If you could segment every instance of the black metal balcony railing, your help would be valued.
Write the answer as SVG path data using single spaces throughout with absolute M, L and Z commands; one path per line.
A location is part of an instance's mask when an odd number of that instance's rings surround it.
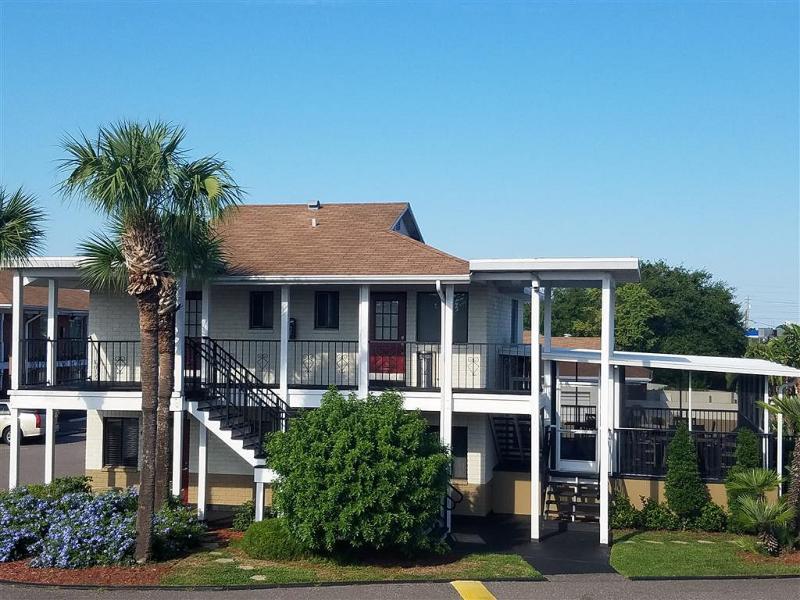
M 659 429 L 675 429 L 680 422 L 688 423 L 688 408 L 649 407 L 637 406 L 627 407 L 623 412 L 623 426 L 630 428 Z M 712 432 L 732 432 L 742 423 L 737 409 L 714 409 L 692 408 L 692 426 L 694 430 L 702 430 Z
M 619 475 L 659 477 L 666 475 L 666 466 L 667 448 L 675 433 L 675 429 L 632 429 L 627 428 L 614 430 L 614 440 L 617 458 L 617 471 Z M 697 449 L 699 466 L 702 477 L 707 480 L 723 480 L 729 469 L 735 464 L 736 432 L 723 432 L 691 431 Z M 758 434 L 761 438 L 768 437 L 763 434 Z
M 63 338 L 55 341 L 44 339 L 30 339 L 21 341 L 21 386 L 26 387 L 55 386 L 94 389 L 134 387 L 140 386 L 140 341 L 110 341 L 79 338 Z M 48 348 L 55 348 L 56 370 L 55 381 L 48 381 L 47 364 L 47 356 Z
M 453 345 L 453 389 L 461 391 L 480 391 L 508 393 L 529 391 L 531 366 L 530 357 L 530 346 L 522 344 L 479 343 L 460 343 Z
M 436 391 L 440 385 L 439 372 L 440 348 L 439 343 L 408 342 L 402 341 L 370 341 L 369 346 L 369 385 L 375 389 L 392 389 L 405 390 L 410 389 Z
M 215 339 L 215 342 L 241 365 L 250 371 L 264 383 L 268 386 L 275 386 L 279 383 L 280 363 L 280 340 Z
M 333 385 L 341 389 L 355 389 L 358 385 L 358 341 L 290 340 L 288 346 L 288 383 L 289 387 L 313 388 L 326 388 Z

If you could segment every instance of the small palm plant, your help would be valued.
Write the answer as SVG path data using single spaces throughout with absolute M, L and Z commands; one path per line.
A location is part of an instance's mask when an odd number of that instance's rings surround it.
M 749 496 L 759 500 L 765 500 L 767 492 L 775 490 L 781 482 L 781 479 L 775 471 L 768 469 L 757 468 L 753 469 L 746 469 L 737 471 L 731 474 L 724 484 L 732 501 L 743 496 Z
M 44 235 L 41 225 L 45 217 L 44 213 L 38 206 L 34 197 L 25 193 L 21 188 L 9 195 L 4 188 L 0 187 L 0 262 L 17 261 L 24 260 L 40 250 Z
M 786 395 L 785 396 L 772 398 L 769 404 L 759 403 L 765 409 L 775 414 L 782 414 L 788 429 L 796 435 L 800 434 L 800 395 Z M 789 485 L 786 496 L 786 501 L 794 510 L 796 516 L 800 511 L 800 443 L 796 443 L 793 452 L 789 468 Z M 795 534 L 800 534 L 800 516 L 793 521 L 793 530 Z M 800 326 L 793 332 L 800 340 Z
M 771 555 L 777 555 L 780 551 L 780 536 L 792 523 L 794 516 L 794 509 L 783 500 L 771 503 L 762 498 L 746 495 L 737 498 L 736 506 L 740 521 L 745 527 L 755 532 L 764 550 Z

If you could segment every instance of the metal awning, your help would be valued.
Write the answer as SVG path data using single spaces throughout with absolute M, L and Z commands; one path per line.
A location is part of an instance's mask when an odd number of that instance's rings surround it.
M 761 375 L 787 377 L 800 377 L 800 370 L 780 364 L 761 359 L 690 355 L 661 354 L 638 352 L 614 351 L 610 358 L 611 364 L 619 366 L 632 366 L 648 368 Z M 600 350 L 570 349 L 554 349 L 541 355 L 543 359 L 567 362 L 600 363 Z

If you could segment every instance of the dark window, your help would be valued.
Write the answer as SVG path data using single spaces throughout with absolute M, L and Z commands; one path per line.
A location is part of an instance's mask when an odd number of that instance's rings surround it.
M 103 437 L 103 466 L 114 466 L 137 467 L 138 463 L 139 423 L 139 418 L 104 418 Z
M 519 320 L 519 301 L 513 298 L 511 305 L 511 343 L 517 343 L 520 341 L 518 336 Z
M 186 291 L 186 298 L 185 317 L 186 329 L 185 333 L 186 337 L 200 337 L 202 332 L 202 291 Z
M 454 479 L 467 479 L 468 475 L 467 470 L 467 459 L 468 431 L 468 427 L 452 427 L 452 447 L 451 451 L 452 465 L 452 472 L 451 477 Z M 439 437 L 439 426 L 432 425 L 428 427 L 428 431 Z
M 339 292 L 333 291 L 318 291 L 315 295 L 315 329 L 339 329 Z
M 417 299 L 417 341 L 424 342 L 438 343 L 441 339 L 441 305 L 438 293 L 434 292 L 419 292 Z M 454 294 L 453 343 L 466 343 L 468 338 L 468 301 L 469 297 L 467 292 L 458 292 Z
M 250 321 L 249 325 L 250 329 L 273 329 L 273 292 L 250 292 Z

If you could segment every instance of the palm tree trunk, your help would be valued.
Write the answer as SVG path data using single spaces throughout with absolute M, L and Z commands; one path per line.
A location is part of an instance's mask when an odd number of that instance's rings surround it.
M 163 505 L 168 495 L 170 428 L 170 402 L 174 388 L 175 342 L 175 327 L 177 304 L 177 290 L 174 277 L 163 277 L 159 298 L 158 362 L 159 363 L 156 437 L 156 454 L 155 461 L 156 475 L 154 499 L 156 510 Z
M 146 562 L 150 558 L 152 543 L 152 524 L 154 509 L 156 434 L 156 417 L 158 374 L 158 290 L 154 290 L 137 296 L 137 303 L 139 314 L 141 348 L 140 355 L 140 362 L 142 397 L 142 451 L 136 525 L 137 533 L 135 555 L 136 562 Z
M 796 437 L 795 442 L 790 469 L 790 483 L 786 498 L 787 504 L 795 508 L 794 521 L 794 529 L 795 534 L 800 534 L 800 437 Z

